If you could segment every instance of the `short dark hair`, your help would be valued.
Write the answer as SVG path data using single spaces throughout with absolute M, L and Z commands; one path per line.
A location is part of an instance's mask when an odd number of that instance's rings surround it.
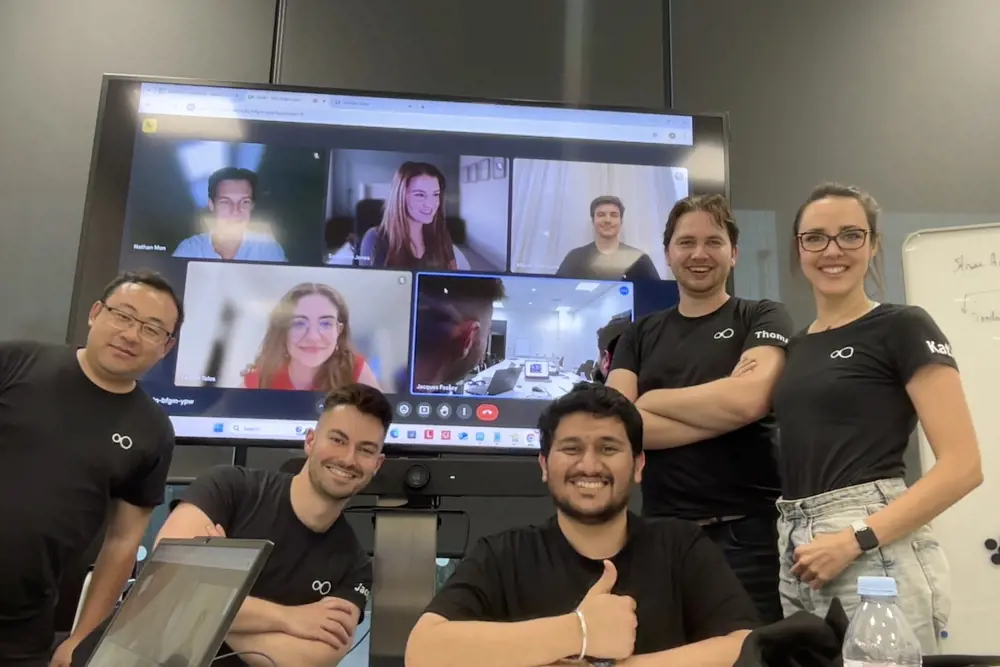
M 257 181 L 258 179 L 257 175 L 254 171 L 243 168 L 228 166 L 217 170 L 210 175 L 208 183 L 208 193 L 209 199 L 214 201 L 217 195 L 218 186 L 220 182 L 231 180 L 248 182 L 251 188 L 251 198 L 256 200 Z
M 598 348 L 603 351 L 612 352 L 617 341 L 620 337 L 631 325 L 631 321 L 627 319 L 613 319 L 606 325 L 598 330 Z
M 593 219 L 599 206 L 607 204 L 611 204 L 615 206 L 619 209 L 620 216 L 624 218 L 625 207 L 620 198 L 610 195 L 597 196 L 591 203 L 590 208 L 590 217 Z
M 792 260 L 791 266 L 795 267 L 798 261 L 800 252 L 799 237 L 801 222 L 806 208 L 812 203 L 828 198 L 840 198 L 851 199 L 857 202 L 863 210 L 870 229 L 870 237 L 876 244 L 876 253 L 870 268 L 872 277 L 878 290 L 884 293 L 884 270 L 881 249 L 880 222 L 881 208 L 873 196 L 866 191 L 856 186 L 843 184 L 835 182 L 826 182 L 815 187 L 802 205 L 798 209 L 794 218 L 792 244 L 791 248 Z
M 393 410 L 388 400 L 380 390 L 365 384 L 353 383 L 331 391 L 324 397 L 322 412 L 325 413 L 339 406 L 352 406 L 362 413 L 374 417 L 379 420 L 386 432 L 392 422 Z
M 123 272 L 106 285 L 99 300 L 104 303 L 122 286 L 128 284 L 143 285 L 157 291 L 167 294 L 173 302 L 177 311 L 177 320 L 171 335 L 179 331 L 184 320 L 184 309 L 181 301 L 171 284 L 158 272 L 146 269 Z
M 570 392 L 560 397 L 548 405 L 539 418 L 538 427 L 540 434 L 540 449 L 542 455 L 548 455 L 554 440 L 556 431 L 563 418 L 572 414 L 584 413 L 597 417 L 618 418 L 624 425 L 633 455 L 638 456 L 643 450 L 643 427 L 641 415 L 631 401 L 615 389 L 596 383 L 582 382 L 576 384 Z
M 663 245 L 666 250 L 676 230 L 679 219 L 685 214 L 698 211 L 708 213 L 719 227 L 725 230 L 732 245 L 737 247 L 739 238 L 739 231 L 730 205 L 727 199 L 721 195 L 694 195 L 686 197 L 676 202 L 668 215 L 663 235 Z

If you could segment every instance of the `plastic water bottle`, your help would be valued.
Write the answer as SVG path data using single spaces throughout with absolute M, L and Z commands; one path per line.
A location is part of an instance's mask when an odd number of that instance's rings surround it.
M 863 576 L 858 578 L 857 589 L 861 601 L 850 622 L 843 645 L 843 655 L 844 667 L 920 667 L 922 663 L 920 644 L 905 618 L 897 602 L 898 592 L 896 581 L 890 577 Z

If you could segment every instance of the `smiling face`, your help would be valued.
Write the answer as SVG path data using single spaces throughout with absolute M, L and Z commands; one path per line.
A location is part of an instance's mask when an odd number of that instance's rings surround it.
M 86 352 L 88 361 L 110 377 L 125 379 L 138 379 L 167 354 L 174 342 L 173 334 L 178 318 L 177 308 L 168 294 L 141 283 L 125 283 L 120 286 L 102 302 L 94 303 L 90 312 Z
M 245 180 L 222 180 L 218 184 L 214 199 L 209 201 L 208 207 L 214 214 L 214 221 L 211 228 L 212 234 L 221 240 L 241 240 L 249 225 L 254 205 L 254 195 L 253 188 L 250 182 Z
M 340 501 L 347 500 L 363 490 L 380 467 L 384 459 L 382 452 L 385 434 L 382 423 L 374 416 L 362 412 L 352 405 L 339 405 L 322 414 L 315 429 L 306 433 L 305 447 L 310 484 L 316 492 L 331 500 Z
M 737 249 L 731 242 L 725 227 L 717 222 L 709 212 L 698 210 L 683 213 L 678 219 L 666 251 L 666 260 L 681 291 L 693 295 L 706 295 L 725 289 L 725 283 L 737 259 Z
M 604 203 L 594 208 L 593 221 L 596 237 L 607 240 L 618 239 L 622 225 L 622 217 L 621 212 L 618 206 L 612 203 Z
M 605 523 L 613 519 L 626 509 L 632 485 L 640 482 L 644 459 L 642 453 L 637 457 L 633 455 L 624 424 L 617 417 L 598 417 L 583 411 L 564 416 L 555 430 L 551 447 L 547 456 L 540 456 L 543 480 L 547 483 L 556 506 L 563 515 L 578 522 L 591 525 Z
M 864 290 L 864 281 L 870 265 L 877 251 L 877 243 L 862 205 L 854 198 L 830 196 L 810 203 L 802 212 L 797 232 L 798 242 L 798 253 L 801 270 L 816 292 L 825 296 L 841 296 L 856 290 Z
M 425 174 L 413 177 L 409 182 L 406 188 L 406 209 L 408 217 L 413 221 L 426 225 L 432 223 L 441 205 L 441 186 L 437 178 Z
M 322 294 L 309 294 L 302 297 L 295 306 L 289 327 L 286 345 L 290 360 L 309 368 L 317 368 L 329 359 L 336 350 L 342 327 L 336 306 Z

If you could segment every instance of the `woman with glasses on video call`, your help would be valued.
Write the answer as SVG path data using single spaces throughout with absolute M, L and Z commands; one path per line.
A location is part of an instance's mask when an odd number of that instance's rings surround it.
M 469 262 L 455 246 L 446 225 L 445 206 L 446 178 L 437 167 L 429 163 L 406 161 L 398 168 L 394 175 L 380 225 L 369 229 L 362 238 L 358 259 L 359 265 L 383 268 L 405 269 L 469 270 Z
M 352 348 L 348 306 L 341 294 L 330 286 L 314 283 L 303 283 L 286 293 L 271 312 L 269 324 L 256 360 L 244 374 L 244 387 L 254 389 L 277 389 L 327 392 L 356 382 L 379 388 L 375 375 L 364 357 Z
M 839 597 L 849 615 L 860 601 L 855 589 L 858 575 L 892 576 L 898 584 L 901 605 L 925 652 L 934 653 L 950 612 L 948 563 L 928 524 L 983 482 L 978 445 L 958 370 L 947 338 L 921 307 L 878 303 L 866 294 L 865 279 L 870 272 L 880 281 L 876 264 L 880 257 L 879 208 L 873 197 L 854 187 L 828 183 L 816 188 L 799 210 L 794 221 L 794 255 L 813 290 L 817 314 L 814 323 L 791 339 L 783 374 L 776 388 L 773 403 L 780 429 L 780 459 L 784 490 L 779 502 L 780 591 L 786 616 L 800 609 L 824 616 L 833 598 Z M 904 482 L 904 453 L 918 420 L 935 455 L 937 464 L 909 489 Z

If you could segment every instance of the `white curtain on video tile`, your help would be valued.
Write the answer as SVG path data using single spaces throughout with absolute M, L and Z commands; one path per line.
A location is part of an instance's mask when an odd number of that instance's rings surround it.
M 621 199 L 626 208 L 620 237 L 622 242 L 641 249 L 649 254 L 661 277 L 670 277 L 662 250 L 662 234 L 667 215 L 675 202 L 687 194 L 687 171 L 679 168 L 538 160 L 515 160 L 513 166 L 511 264 L 512 270 L 535 273 L 553 273 L 570 250 L 594 241 L 589 209 L 591 201 L 598 196 L 613 195 Z

